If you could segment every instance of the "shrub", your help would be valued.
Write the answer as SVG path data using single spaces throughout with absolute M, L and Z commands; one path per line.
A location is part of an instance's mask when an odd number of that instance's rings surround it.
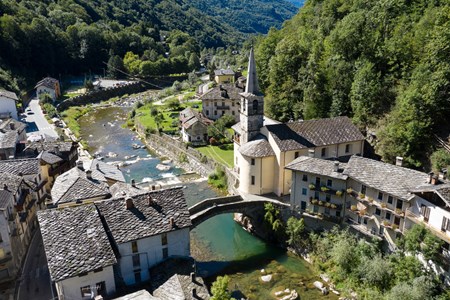
M 186 163 L 188 162 L 188 158 L 186 154 L 183 152 L 179 154 L 179 161 L 182 163 Z
M 206 156 L 202 156 L 200 162 L 201 160 L 201 163 L 205 164 L 206 162 L 207 164 L 208 160 Z
M 319 201 L 316 199 L 314 199 L 310 201 L 312 202 L 310 203 L 314 204 L 318 204 Z
M 365 194 L 363 193 L 358 193 L 358 197 L 361 199 L 364 199 L 365 198 Z
M 336 209 L 337 207 L 337 205 L 332 203 L 331 206 L 332 209 Z
M 352 194 L 353 193 L 353 189 L 351 188 L 349 188 L 346 190 L 347 194 Z

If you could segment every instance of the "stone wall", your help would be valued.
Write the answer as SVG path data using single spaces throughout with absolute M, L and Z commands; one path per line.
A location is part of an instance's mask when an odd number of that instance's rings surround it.
M 58 111 L 62 111 L 72 106 L 80 106 L 85 105 L 91 103 L 95 103 L 107 100 L 111 98 L 118 97 L 122 96 L 126 94 L 132 94 L 142 92 L 150 88 L 146 84 L 139 82 L 132 82 L 119 86 L 113 87 L 109 87 L 105 89 L 101 90 L 97 90 L 85 93 L 85 94 L 70 98 L 65 100 L 57 105 Z

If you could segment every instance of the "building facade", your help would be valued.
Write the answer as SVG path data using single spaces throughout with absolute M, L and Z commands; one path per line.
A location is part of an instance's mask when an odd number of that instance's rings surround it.
M 13 92 L 8 91 L 4 90 L 0 90 L 0 119 L 11 118 L 18 120 L 18 117 L 17 108 L 16 104 L 19 100 L 16 94 Z
M 235 84 L 220 84 L 213 88 L 201 96 L 200 98 L 202 101 L 202 111 L 203 115 L 212 120 L 216 120 L 225 115 L 230 115 L 234 117 L 236 122 L 238 122 L 240 117 L 239 110 L 240 112 L 240 94 L 245 90 Z
M 46 77 L 37 83 L 35 87 L 38 98 L 41 94 L 48 94 L 54 102 L 57 98 L 61 96 L 61 91 L 59 82 L 56 78 Z

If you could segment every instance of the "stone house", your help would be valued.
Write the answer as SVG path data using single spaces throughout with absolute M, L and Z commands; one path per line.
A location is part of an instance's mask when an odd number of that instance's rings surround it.
M 214 71 L 214 80 L 217 84 L 228 83 L 234 83 L 235 79 L 235 73 L 233 70 L 229 69 L 220 69 Z
M 203 115 L 212 120 L 216 120 L 225 115 L 232 115 L 237 123 L 239 120 L 240 98 L 241 98 L 240 94 L 245 90 L 235 84 L 220 84 L 199 97 L 202 101 L 202 109 Z
M 39 212 L 38 217 L 51 280 L 55 285 L 59 299 L 92 299 L 98 295 L 105 296 L 113 294 L 116 289 L 114 277 L 113 266 L 117 261 L 94 203 L 80 206 L 57 209 L 51 209 Z
M 121 280 L 127 285 L 133 285 L 142 281 L 150 280 L 149 268 L 172 256 L 190 256 L 190 238 L 189 234 L 191 223 L 188 209 L 181 187 L 163 190 L 143 193 L 129 197 L 119 198 L 96 202 L 95 204 L 103 220 L 107 232 L 111 235 L 110 239 L 113 244 L 113 249 L 117 249 L 118 262 L 117 273 L 121 275 Z
M 35 87 L 37 96 L 38 97 L 42 94 L 49 94 L 52 100 L 56 101 L 57 98 L 61 96 L 61 91 L 59 82 L 57 79 L 50 77 L 46 77 L 37 83 Z
M 195 144 L 205 144 L 208 140 L 207 127 L 213 123 L 213 122 L 202 116 L 202 114 L 193 109 L 189 107 L 180 112 L 180 117 L 182 140 L 185 142 L 189 142 Z
M 0 119 L 11 118 L 18 120 L 18 115 L 17 108 L 16 104 L 19 100 L 17 96 L 14 92 L 3 90 L 0 89 Z
M 15 120 L 11 118 L 5 119 L 0 119 L 0 160 L 11 159 L 16 158 L 16 152 L 20 149 L 20 145 L 26 142 L 27 138 L 26 133 L 26 125 L 19 121 Z

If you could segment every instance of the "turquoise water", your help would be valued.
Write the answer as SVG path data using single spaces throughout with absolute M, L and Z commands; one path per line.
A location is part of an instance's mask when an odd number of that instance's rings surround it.
M 312 282 L 318 278 L 304 260 L 289 255 L 283 250 L 267 243 L 243 230 L 233 219 L 233 214 L 223 214 L 209 219 L 191 231 L 191 243 L 193 247 L 192 255 L 196 258 L 198 273 L 210 283 L 215 280 L 216 276 L 226 274 L 231 277 L 230 288 L 236 298 L 245 297 L 251 299 L 276 299 L 273 292 L 293 287 L 300 295 L 302 299 L 338 299 L 335 295 L 323 296 L 312 286 Z M 161 172 L 154 167 L 162 161 L 147 149 L 134 150 L 131 146 L 134 142 L 141 145 L 141 141 L 136 140 L 136 134 L 129 129 L 120 127 L 126 119 L 127 109 L 110 107 L 95 110 L 87 115 L 80 118 L 80 126 L 82 130 L 82 137 L 88 141 L 91 153 L 99 151 L 103 155 L 113 151 L 118 156 L 114 158 L 105 158 L 105 162 L 112 161 L 125 161 L 125 156 L 136 155 L 141 159 L 134 158 L 126 160 L 134 163 L 121 168 L 128 182 L 133 178 L 138 182 L 144 180 L 164 178 L 181 174 L 182 170 L 172 165 L 170 170 L 166 172 Z M 192 205 L 207 198 L 215 197 L 219 195 L 204 182 L 199 182 L 183 184 L 185 187 L 184 191 L 188 206 Z M 261 281 L 261 268 L 273 276 L 273 280 L 267 284 Z

